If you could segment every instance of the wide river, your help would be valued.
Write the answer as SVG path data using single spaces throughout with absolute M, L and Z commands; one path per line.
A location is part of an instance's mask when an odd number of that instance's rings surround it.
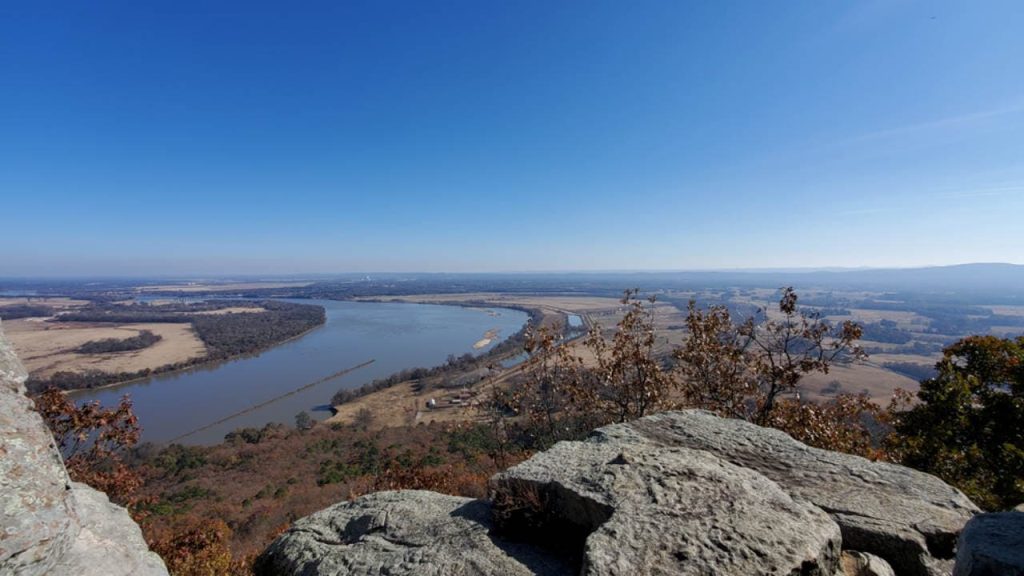
M 176 441 L 183 443 L 209 444 L 221 441 L 226 433 L 241 427 L 260 427 L 271 421 L 294 425 L 295 415 L 303 410 L 319 420 L 330 415 L 327 405 L 332 395 L 341 388 L 352 388 L 407 368 L 444 364 L 449 354 L 481 354 L 519 330 L 527 320 L 527 313 L 499 308 L 488 309 L 419 304 L 355 302 L 323 300 L 291 300 L 295 302 L 317 304 L 326 308 L 326 323 L 303 336 L 253 356 L 104 389 L 74 392 L 75 401 L 99 400 L 105 405 L 113 405 L 123 394 L 130 394 L 143 431 L 143 441 L 165 442 L 356 365 L 373 360 L 371 364 Z M 498 329 L 498 337 L 486 347 L 473 349 L 487 331 Z

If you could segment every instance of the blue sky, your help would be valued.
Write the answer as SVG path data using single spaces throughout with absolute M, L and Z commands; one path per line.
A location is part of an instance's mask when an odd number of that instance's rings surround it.
M 22 2 L 0 6 L 0 203 L 3 213 L 0 276 L 83 274 L 271 274 L 366 271 L 484 271 L 832 266 L 908 266 L 980 261 L 1024 261 L 1024 2 L 1008 1 L 713 2 L 483 1 L 419 2 Z

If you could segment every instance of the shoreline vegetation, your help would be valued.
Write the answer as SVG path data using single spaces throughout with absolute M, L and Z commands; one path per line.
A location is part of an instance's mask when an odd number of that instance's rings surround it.
M 129 372 L 105 372 L 93 370 L 78 372 L 58 371 L 47 378 L 30 377 L 26 385 L 30 393 L 39 393 L 52 387 L 65 391 L 102 388 L 126 384 L 154 376 L 207 366 L 261 352 L 299 337 L 324 324 L 327 316 L 323 307 L 310 304 L 299 304 L 272 300 L 250 301 L 223 300 L 212 302 L 166 305 L 97 303 L 62 314 L 58 318 L 60 322 L 78 322 L 99 324 L 140 323 L 188 323 L 206 348 L 206 354 L 187 360 Z M 216 314 L 211 312 L 237 306 L 253 307 L 253 311 Z

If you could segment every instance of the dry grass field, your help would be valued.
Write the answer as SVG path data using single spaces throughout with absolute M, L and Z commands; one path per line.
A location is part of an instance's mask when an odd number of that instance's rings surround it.
M 46 378 L 58 371 L 79 372 L 93 370 L 113 373 L 120 372 L 132 372 L 148 368 L 154 368 L 206 355 L 206 349 L 187 323 L 151 323 L 123 324 L 114 326 L 76 323 L 44 322 L 37 318 L 5 321 L 3 325 L 4 330 L 31 375 L 40 378 Z M 138 335 L 144 329 L 163 337 L 160 341 L 142 350 L 101 354 L 79 354 L 73 350 L 89 341 L 112 338 L 123 339 Z
M 879 365 L 886 363 L 914 363 L 931 366 L 941 359 L 941 353 L 937 352 L 930 355 L 910 354 L 875 353 L 870 355 L 868 359 L 871 363 Z
M 53 317 L 38 317 L 4 321 L 3 329 L 32 377 L 47 378 L 59 371 L 82 372 L 95 370 L 109 373 L 134 372 L 148 368 L 152 369 L 206 355 L 206 348 L 188 323 L 154 323 L 98 324 L 75 322 L 59 322 Z M 80 354 L 74 350 L 89 341 L 108 339 L 124 339 L 136 336 L 144 329 L 162 337 L 160 341 L 142 350 L 97 354 Z M 66 298 L 0 298 L 0 306 L 32 303 L 52 307 L 57 314 L 87 305 L 89 301 Z M 235 311 L 251 311 L 246 308 L 239 308 Z
M 993 305 L 981 305 L 990 309 L 995 314 L 1009 316 L 1024 316 L 1024 306 Z
M 59 311 L 61 310 L 75 308 L 88 304 L 88 301 L 61 297 L 54 298 L 28 297 L 0 297 L 0 307 L 12 305 L 23 305 L 28 304 L 49 306 Z
M 425 393 L 416 391 L 412 382 L 404 382 L 336 407 L 337 413 L 326 422 L 350 424 L 355 422 L 359 411 L 366 409 L 374 416 L 368 427 L 374 429 L 411 425 L 421 422 L 453 422 L 473 420 L 478 417 L 477 411 L 469 402 L 454 404 L 450 401 L 456 398 L 455 394 L 437 390 Z M 427 403 L 432 397 L 438 403 L 438 408 L 428 409 Z
M 830 383 L 836 380 L 840 385 L 839 393 L 857 393 L 866 392 L 874 402 L 884 407 L 888 405 L 895 390 L 899 388 L 915 393 L 919 387 L 919 383 L 911 378 L 898 374 L 869 362 L 845 366 L 833 366 L 828 374 L 816 374 L 805 377 L 800 384 L 802 398 L 814 401 L 824 401 L 836 396 L 827 390 Z

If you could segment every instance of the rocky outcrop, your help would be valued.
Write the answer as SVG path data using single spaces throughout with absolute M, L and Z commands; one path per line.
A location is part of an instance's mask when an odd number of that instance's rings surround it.
M 256 569 L 258 575 L 272 576 L 283 574 L 342 574 L 355 576 L 402 575 L 445 576 L 453 574 L 485 574 L 523 576 L 534 574 L 555 576 L 570 573 L 568 564 L 557 556 L 535 547 L 498 538 L 492 535 L 491 514 L 486 502 L 422 491 L 376 493 L 328 508 L 298 521 L 269 547 L 259 559 Z
M 24 394 L 25 371 L 11 347 L 0 331 L 0 574 L 43 574 L 52 569 L 59 557 L 77 536 L 80 527 L 69 494 L 69 481 L 61 459 L 54 446 L 52 437 L 39 416 L 34 412 L 32 402 Z
M 581 565 L 584 574 L 602 575 L 643 573 L 691 575 L 716 574 L 789 574 L 811 576 L 831 576 L 838 567 L 841 540 L 839 527 L 824 512 L 807 502 L 794 500 L 775 483 L 760 474 L 732 464 L 705 451 L 609 442 L 565 442 L 492 478 L 496 516 L 507 531 L 528 536 L 535 531 L 545 532 L 552 539 L 576 534 L 583 551 Z
M 965 527 L 959 540 L 956 564 L 954 576 L 1024 576 L 1024 512 L 1017 510 L 979 515 L 973 518 Z
M 931 476 L 902 467 L 807 447 L 783 433 L 697 411 L 663 413 L 631 423 L 604 427 L 582 442 L 565 442 L 491 478 L 492 501 L 473 501 L 421 492 L 391 492 L 342 503 L 296 523 L 271 546 L 261 559 L 265 574 L 431 573 L 424 565 L 444 565 L 447 573 L 623 574 L 822 575 L 842 574 L 867 576 L 951 574 L 955 544 L 962 527 L 978 510 L 963 494 Z
M 25 394 L 25 371 L 0 329 L 0 575 L 32 576 L 45 574 L 106 575 L 166 575 L 167 571 L 159 557 L 148 550 L 138 527 L 123 508 L 110 503 L 106 496 L 84 485 L 71 482 L 49 431 Z
M 844 548 L 875 554 L 886 560 L 897 573 L 916 576 L 950 573 L 957 538 L 964 524 L 980 510 L 962 493 L 933 476 L 898 465 L 869 461 L 860 457 L 808 447 L 780 431 L 763 428 L 740 420 L 722 419 L 701 410 L 659 414 L 627 424 L 610 426 L 597 431 L 589 442 L 662 447 L 683 447 L 710 452 L 738 466 L 755 471 L 772 480 L 796 499 L 807 501 L 829 513 L 842 530 Z

